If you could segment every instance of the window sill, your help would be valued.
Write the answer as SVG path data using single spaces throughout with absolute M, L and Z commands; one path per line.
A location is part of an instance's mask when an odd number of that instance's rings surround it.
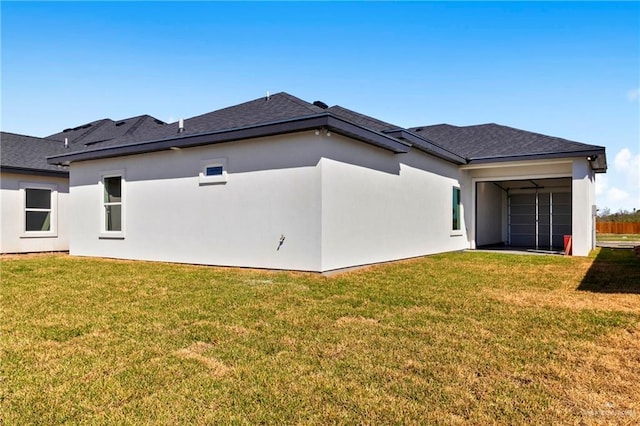
M 31 232 L 27 233 L 20 234 L 20 238 L 56 238 L 58 237 L 57 233 L 43 232 Z
M 226 184 L 227 181 L 226 176 L 222 177 L 220 176 L 210 177 L 200 176 L 199 181 L 199 185 L 203 185 L 222 184 Z
M 124 233 L 119 232 L 116 232 L 112 233 L 100 233 L 98 237 L 100 239 L 118 239 L 122 240 L 126 239 Z
M 451 230 L 450 236 L 454 237 L 455 236 L 463 236 L 464 234 L 462 230 L 453 230 L 452 232 Z

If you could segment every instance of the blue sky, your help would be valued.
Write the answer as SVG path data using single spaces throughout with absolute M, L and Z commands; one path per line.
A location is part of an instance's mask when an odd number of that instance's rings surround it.
M 442 123 L 465 125 L 493 122 L 587 143 L 606 146 L 609 172 L 597 178 L 597 204 L 612 210 L 640 208 L 640 4 L 636 2 L 498 3 L 295 3 L 51 2 L 43 3 L 2 1 L 1 130 L 43 136 L 101 118 L 119 119 L 147 113 L 165 121 L 175 121 L 263 96 L 267 92 L 285 91 L 309 101 L 321 100 L 330 105 L 338 104 L 404 127 Z

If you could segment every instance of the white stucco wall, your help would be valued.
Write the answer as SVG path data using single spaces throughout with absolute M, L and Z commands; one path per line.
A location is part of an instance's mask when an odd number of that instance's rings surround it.
M 497 186 L 490 182 L 478 182 L 476 189 L 477 195 L 477 201 L 476 205 L 477 211 L 477 223 L 478 225 L 476 241 L 478 246 L 494 244 L 498 244 L 507 240 L 504 238 L 506 225 L 503 219 L 506 213 L 503 202 L 504 192 Z
M 573 177 L 575 212 L 593 200 L 592 172 L 576 159 L 549 162 L 505 163 L 462 168 L 414 150 L 406 154 L 396 154 L 335 134 L 309 132 L 108 159 L 80 162 L 71 164 L 70 253 L 79 255 L 247 267 L 323 271 L 475 247 L 475 214 L 476 186 L 476 182 L 530 178 Z M 120 169 L 124 172 L 123 201 L 124 238 L 104 238 L 101 234 L 103 204 L 100 183 L 102 173 Z M 199 176 L 204 160 L 224 159 L 228 178 L 226 183 L 202 185 Z M 452 187 L 461 188 L 462 230 L 452 232 Z M 581 256 L 594 239 L 574 234 L 574 253 Z M 573 230 L 589 230 L 587 217 L 574 213 Z M 491 240 L 504 235 L 504 225 L 496 222 L 488 234 Z M 278 250 L 281 237 L 285 240 Z
M 290 135 L 95 161 L 78 162 L 71 165 L 71 213 L 73 224 L 70 249 L 71 254 L 80 255 L 235 266 L 320 271 L 468 248 L 463 218 L 463 229 L 452 237 L 451 228 L 451 199 L 453 186 L 459 186 L 457 166 L 416 152 L 399 155 L 341 136 L 303 132 Z M 99 185 L 101 174 L 113 170 L 124 170 L 124 238 L 101 238 L 102 191 Z M 200 185 L 198 175 L 203 160 L 223 158 L 227 161 L 228 180 L 225 184 Z M 286 238 L 278 251 L 281 236 Z
M 454 185 L 460 187 L 458 167 L 454 165 L 416 151 L 398 155 L 337 135 L 323 140 L 322 181 L 322 270 L 328 270 L 469 248 L 463 218 L 462 231 L 452 236 L 452 193 Z
M 0 176 L 0 253 L 14 253 L 60 251 L 66 251 L 69 247 L 68 208 L 69 198 L 69 182 L 67 178 L 23 174 L 3 173 Z M 21 185 L 34 186 L 44 185 L 49 186 L 54 190 L 53 219 L 52 225 L 55 232 L 50 236 L 35 236 L 24 232 L 24 192 L 20 190 Z
M 179 262 L 218 265 L 318 271 L 320 266 L 320 152 L 317 137 L 308 133 L 192 148 L 175 151 L 167 151 L 96 161 L 79 162 L 71 165 L 71 210 L 73 225 L 70 249 L 71 254 L 80 255 Z M 102 194 L 98 185 L 102 171 L 124 169 L 124 239 L 100 239 Z M 199 178 L 202 160 L 226 158 L 228 179 L 224 184 L 200 185 Z M 278 245 L 282 235 L 286 238 L 278 251 Z
M 587 160 L 582 158 L 574 159 L 572 166 L 572 202 L 573 206 L 572 223 L 573 255 L 582 256 L 587 256 L 595 246 L 594 230 L 595 226 L 595 181 L 594 174 Z

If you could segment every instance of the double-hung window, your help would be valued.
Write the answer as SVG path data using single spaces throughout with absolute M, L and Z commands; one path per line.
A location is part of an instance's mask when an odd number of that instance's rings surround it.
M 23 219 L 21 233 L 22 237 L 53 237 L 57 236 L 56 221 L 57 194 L 57 186 L 52 184 L 21 183 L 20 186 L 22 202 Z
M 117 171 L 103 173 L 101 181 L 102 199 L 101 237 L 113 237 L 120 238 L 124 237 L 124 174 L 122 170 Z

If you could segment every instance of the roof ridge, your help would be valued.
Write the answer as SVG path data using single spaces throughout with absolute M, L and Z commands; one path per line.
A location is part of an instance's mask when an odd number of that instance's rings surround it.
M 426 137 L 428 136 L 423 135 L 416 131 L 409 128 L 410 129 L 403 129 L 406 131 L 419 138 L 424 140 L 429 143 L 449 153 L 464 159 L 468 161 L 468 158 L 461 154 L 452 150 L 448 147 L 444 147 L 439 143 L 435 142 L 430 138 Z
M 149 114 L 138 114 L 140 115 L 128 117 L 117 120 L 113 120 L 111 121 L 118 122 L 125 121 L 134 119 L 147 118 L 151 118 L 155 120 L 162 121 L 151 115 Z
M 218 112 L 228 110 L 234 108 L 235 108 L 248 104 L 256 102 L 262 99 L 264 99 L 264 97 L 259 97 L 261 98 L 258 98 L 243 102 L 239 104 L 229 106 L 210 111 L 190 117 L 184 118 L 185 121 L 194 119 L 205 116 L 215 113 L 220 113 Z M 167 124 L 177 124 L 179 120 L 175 121 Z M 274 96 L 276 95 L 272 95 L 270 96 Z
M 85 138 L 90 134 L 97 130 L 99 128 L 103 126 L 106 122 L 108 120 L 113 121 L 109 119 L 103 119 L 98 122 L 100 124 L 91 125 L 88 130 L 73 140 L 73 142 L 77 142 L 84 138 Z
M 126 136 L 131 134 L 135 132 L 146 119 L 146 116 L 139 116 L 136 121 L 122 136 Z
M 270 96 L 282 96 L 291 101 L 301 106 L 305 107 L 315 113 L 321 112 L 325 110 L 312 104 L 286 92 L 279 92 Z M 321 111 L 318 110 L 323 110 Z
M 71 141 L 70 142 L 74 143 L 79 141 L 82 139 L 87 137 L 87 136 L 101 127 L 108 121 L 114 122 L 114 121 L 108 118 L 104 118 L 104 119 L 97 120 L 93 122 L 91 122 L 86 124 L 90 124 L 90 126 L 88 130 L 77 137 Z M 85 125 L 80 125 L 83 126 Z
M 300 106 L 306 107 L 308 109 L 312 112 L 315 113 L 323 112 L 324 110 L 309 103 L 301 99 L 289 94 L 285 92 L 279 92 L 274 94 L 270 94 L 269 98 L 278 97 L 282 97 Z M 186 121 L 191 120 L 209 115 L 215 113 L 219 113 L 222 111 L 234 109 L 244 106 L 248 104 L 256 103 L 260 101 L 267 101 L 266 95 L 255 99 L 254 99 L 237 104 L 218 109 L 183 119 Z M 177 119 L 174 123 L 164 123 L 167 124 L 173 124 L 177 123 Z

